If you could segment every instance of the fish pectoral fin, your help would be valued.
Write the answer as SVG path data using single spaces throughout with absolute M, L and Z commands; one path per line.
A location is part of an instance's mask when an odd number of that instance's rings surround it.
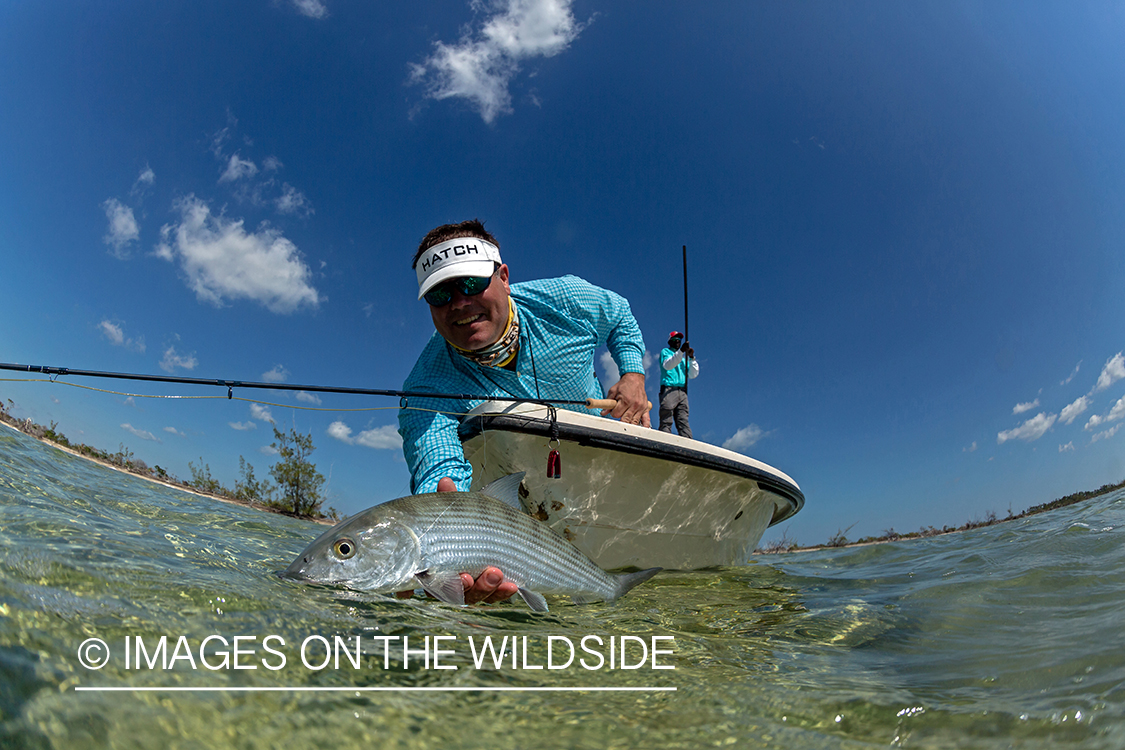
M 481 494 L 497 499 L 520 512 L 524 512 L 518 493 L 520 483 L 527 472 L 517 472 L 503 477 L 492 482 L 480 490 Z
M 464 606 L 464 588 L 459 573 L 445 573 L 431 574 L 428 570 L 416 574 L 416 578 L 421 582 L 423 590 L 428 594 L 441 601 L 460 606 Z
M 540 612 L 548 612 L 548 607 L 545 598 L 541 594 L 534 592 L 520 586 L 518 593 L 523 600 L 533 611 Z

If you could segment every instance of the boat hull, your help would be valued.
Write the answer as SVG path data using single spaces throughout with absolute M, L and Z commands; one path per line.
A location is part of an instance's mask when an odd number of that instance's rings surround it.
M 791 478 L 773 468 L 742 455 L 682 437 L 598 417 L 561 410 L 553 411 L 539 405 L 489 403 L 478 408 L 465 420 L 462 437 L 466 458 L 473 466 L 473 489 L 513 472 L 527 471 L 520 493 L 525 509 L 563 535 L 606 570 L 623 567 L 685 569 L 746 564 L 768 526 L 790 517 L 803 506 L 804 496 Z M 561 478 L 546 477 L 547 455 L 553 447 L 560 452 Z

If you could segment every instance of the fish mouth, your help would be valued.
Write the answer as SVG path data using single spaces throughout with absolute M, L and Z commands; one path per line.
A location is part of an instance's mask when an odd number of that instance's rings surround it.
M 305 573 L 304 565 L 306 561 L 301 558 L 299 558 L 284 570 L 275 571 L 275 575 L 282 579 L 290 580 L 303 581 L 311 580 L 309 576 Z

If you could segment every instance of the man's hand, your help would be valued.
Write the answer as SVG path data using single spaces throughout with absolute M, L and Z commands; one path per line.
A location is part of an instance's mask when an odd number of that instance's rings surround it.
M 606 397 L 617 401 L 617 405 L 612 411 L 606 410 L 602 412 L 602 416 L 611 416 L 629 424 L 639 424 L 645 427 L 650 427 L 650 406 L 644 387 L 644 375 L 640 373 L 624 373 L 616 385 L 609 389 Z
M 488 567 L 474 580 L 469 573 L 461 573 L 462 582 L 465 588 L 465 604 L 473 604 L 481 602 L 492 603 L 503 601 L 517 593 L 518 587 L 514 582 L 505 580 L 502 571 L 495 567 Z
M 465 572 L 460 575 L 465 592 L 465 604 L 473 604 L 481 602 L 492 603 L 503 601 L 514 595 L 519 587 L 513 582 L 504 580 L 503 572 L 494 567 L 487 567 L 475 581 L 471 575 Z M 456 492 L 456 485 L 450 477 L 444 477 L 438 481 L 437 492 Z M 413 591 L 396 592 L 398 598 L 409 598 L 413 595 Z

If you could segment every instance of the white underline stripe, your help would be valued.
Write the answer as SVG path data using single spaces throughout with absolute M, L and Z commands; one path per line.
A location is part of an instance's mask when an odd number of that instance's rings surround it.
M 678 687 L 89 687 L 75 686 L 74 691 L 107 692 L 296 692 L 574 692 L 579 691 L 602 692 L 677 691 Z

